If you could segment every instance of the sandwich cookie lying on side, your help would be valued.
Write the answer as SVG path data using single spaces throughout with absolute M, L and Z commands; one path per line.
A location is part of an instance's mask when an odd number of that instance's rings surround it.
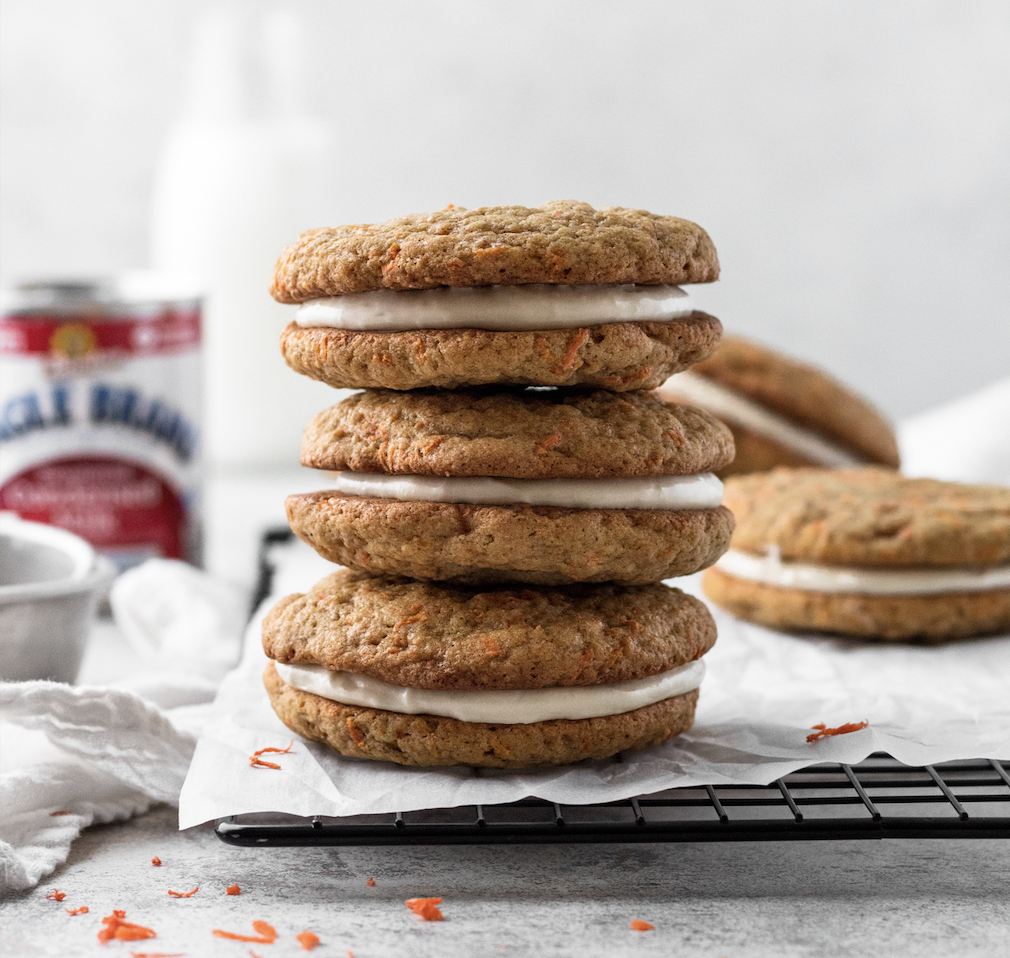
M 734 518 L 721 504 L 722 484 L 712 473 L 733 459 L 730 431 L 706 412 L 665 402 L 653 393 L 502 389 L 400 392 L 373 390 L 354 395 L 316 416 L 305 431 L 302 465 L 337 473 L 329 490 L 287 497 L 290 528 L 328 560 L 371 573 L 464 583 L 520 582 L 543 585 L 608 581 L 632 586 L 692 573 L 709 565 L 728 548 Z
M 1010 488 L 906 478 L 882 468 L 837 471 L 777 469 L 770 473 L 729 479 L 726 485 L 726 501 L 737 519 L 731 549 L 702 579 L 709 598 L 738 616 L 774 628 L 830 632 L 890 640 L 938 641 L 1010 630 Z
M 263 675 L 273 708 L 295 733 L 328 744 L 344 755 L 424 766 L 459 764 L 505 768 L 564 763 L 609 756 L 621 750 L 657 744 L 691 727 L 703 668 L 700 658 L 715 642 L 715 626 L 705 605 L 690 596 L 660 584 L 629 588 L 613 586 L 484 590 L 377 577 L 340 569 L 307 592 L 282 599 L 263 621 L 263 646 L 271 661 Z
M 662 396 L 673 401 L 688 402 L 712 413 L 731 427 L 736 447 L 736 460 L 720 472 L 721 477 L 767 471 L 777 466 L 814 466 L 844 468 L 875 464 L 898 468 L 899 460 L 896 438 L 891 424 L 867 401 L 819 368 L 793 360 L 761 345 L 736 336 L 724 336 L 715 355 L 669 379 L 661 389 Z
M 284 251 L 275 269 L 271 293 L 280 302 L 301 306 L 281 338 L 282 353 L 292 369 L 336 387 L 411 390 L 425 387 L 456 388 L 486 384 L 592 386 L 617 391 L 657 388 L 668 376 L 711 354 L 721 334 L 720 321 L 693 308 L 689 297 L 677 284 L 715 281 L 720 273 L 715 247 L 703 229 L 687 220 L 616 207 L 597 210 L 586 204 L 567 200 L 536 207 L 447 208 L 436 213 L 407 216 L 381 223 L 310 230 Z

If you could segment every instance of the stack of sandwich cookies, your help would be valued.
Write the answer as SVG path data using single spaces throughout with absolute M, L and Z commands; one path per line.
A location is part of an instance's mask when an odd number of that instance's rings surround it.
M 668 217 L 561 202 L 536 209 L 449 210 L 375 226 L 307 233 L 281 257 L 274 280 L 277 299 L 306 303 L 281 344 L 291 366 L 337 387 L 367 388 L 317 416 L 305 432 L 302 462 L 326 473 L 326 490 L 287 499 L 291 528 L 325 557 L 350 568 L 279 604 L 264 623 L 264 646 L 273 661 L 264 678 L 275 710 L 291 728 L 349 755 L 418 765 L 465 764 L 505 767 L 570 762 L 661 742 L 691 726 L 704 653 L 715 639 L 714 624 L 703 604 L 658 580 L 706 568 L 727 548 L 733 525 L 714 472 L 733 459 L 731 434 L 711 416 L 640 391 L 713 351 L 721 330 L 718 320 L 685 309 L 677 282 L 715 279 L 718 266 L 710 240 L 696 225 Z
M 737 520 L 732 549 L 704 574 L 703 585 L 707 596 L 739 617 L 775 628 L 839 633 L 878 639 L 934 642 L 1010 630 L 1010 488 L 905 478 L 882 468 L 849 470 L 778 469 L 770 473 L 729 479 L 725 497 Z
M 849 468 L 865 465 L 899 466 L 897 442 L 892 425 L 869 402 L 819 368 L 792 359 L 763 346 L 736 336 L 725 336 L 715 354 L 686 372 L 673 376 L 660 391 L 669 400 L 689 403 L 703 408 L 727 423 L 734 434 L 736 460 L 719 473 L 722 477 L 767 471 L 777 466 Z

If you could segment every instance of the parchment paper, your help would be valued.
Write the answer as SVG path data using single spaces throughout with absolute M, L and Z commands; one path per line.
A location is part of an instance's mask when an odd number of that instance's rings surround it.
M 273 756 L 281 770 L 250 767 L 248 758 L 257 748 L 286 746 L 293 736 L 272 712 L 260 677 L 266 662 L 259 643 L 259 619 L 278 597 L 306 589 L 334 568 L 297 541 L 278 549 L 274 593 L 248 627 L 242 663 L 222 683 L 212 717 L 201 737 L 180 798 L 180 828 L 240 813 L 265 812 L 334 816 L 506 802 L 534 796 L 564 804 L 610 801 L 677 786 L 768 783 L 787 773 L 820 761 L 856 763 L 875 751 L 886 751 L 902 762 L 915 765 L 979 757 L 1010 759 L 1010 635 L 963 641 L 939 647 L 890 646 L 843 639 L 786 635 L 742 622 L 713 607 L 720 638 L 709 655 L 694 729 L 650 750 L 623 753 L 618 760 L 591 761 L 554 769 L 519 772 L 446 768 L 418 769 L 342 757 L 326 747 L 297 738 L 289 755 Z M 808 744 L 805 737 L 816 722 L 831 726 L 869 720 L 867 729 Z M 697 576 L 667 582 L 699 595 Z

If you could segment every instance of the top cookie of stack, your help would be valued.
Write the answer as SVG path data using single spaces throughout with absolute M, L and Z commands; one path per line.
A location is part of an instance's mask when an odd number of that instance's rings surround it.
M 292 369 L 336 387 L 410 390 L 424 387 L 453 388 L 491 384 L 594 387 L 617 391 L 657 388 L 668 377 L 713 353 L 722 330 L 717 319 L 692 309 L 688 295 L 671 284 L 716 281 L 720 272 L 715 248 L 705 231 L 691 221 L 622 208 L 593 209 L 590 205 L 566 200 L 537 207 L 448 208 L 433 214 L 406 216 L 383 223 L 309 230 L 281 254 L 270 291 L 277 301 L 301 306 L 282 336 L 282 352 Z

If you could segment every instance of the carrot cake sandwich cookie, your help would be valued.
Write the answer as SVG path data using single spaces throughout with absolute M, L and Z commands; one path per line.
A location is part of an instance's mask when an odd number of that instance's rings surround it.
M 907 478 L 879 467 L 848 470 L 777 469 L 769 473 L 730 478 L 726 485 L 726 502 L 737 519 L 731 548 L 702 578 L 708 597 L 737 616 L 774 628 L 828 632 L 888 640 L 939 641 L 1010 630 L 1010 488 Z
M 367 572 L 464 583 L 520 582 L 543 586 L 594 581 L 636 585 L 692 573 L 710 565 L 728 546 L 734 520 L 722 503 L 722 483 L 712 473 L 733 459 L 732 439 L 727 428 L 703 411 L 662 401 L 655 393 L 499 388 L 476 390 L 366 390 L 317 415 L 305 431 L 302 465 L 332 472 L 328 490 L 287 497 L 288 518 L 293 531 L 329 560 Z
M 792 359 L 739 336 L 723 336 L 716 354 L 668 380 L 660 391 L 666 399 L 694 404 L 714 414 L 732 429 L 736 446 L 736 460 L 719 473 L 723 477 L 771 470 L 777 466 L 815 466 L 837 468 L 880 465 L 897 468 L 899 464 L 897 441 L 891 424 L 869 402 L 819 368 Z
M 562 386 L 587 385 L 618 391 L 656 388 L 672 374 L 711 354 L 722 332 L 718 319 L 694 309 L 681 284 L 712 282 L 719 277 L 716 249 L 703 229 L 687 220 L 619 207 L 596 209 L 585 203 L 564 200 L 534 208 L 511 206 L 468 209 L 449 207 L 435 213 L 404 216 L 387 222 L 309 230 L 283 252 L 274 272 L 271 294 L 279 301 L 300 307 L 281 337 L 282 353 L 292 369 L 336 387 L 408 390 L 425 387 L 455 388 L 487 384 Z
M 715 641 L 715 625 L 703 603 L 663 584 L 632 587 L 605 586 L 546 589 L 455 587 L 339 570 L 307 592 L 282 599 L 263 621 L 263 645 L 270 660 L 264 678 L 274 711 L 297 734 L 329 745 L 344 755 L 418 766 L 467 765 L 503 768 L 556 764 L 610 756 L 624 749 L 655 745 L 691 727 L 703 668 L 701 657 Z

